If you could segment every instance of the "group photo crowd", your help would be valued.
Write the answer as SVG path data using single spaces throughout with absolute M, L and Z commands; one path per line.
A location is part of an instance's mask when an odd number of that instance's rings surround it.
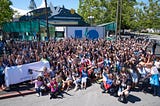
M 152 96 L 160 96 L 160 57 L 155 56 L 156 42 L 151 42 L 145 39 L 124 38 L 117 40 L 113 40 L 99 39 L 95 40 L 66 38 L 58 41 L 53 40 L 47 41 L 12 41 L 3 43 L 4 48 L 4 52 L 0 58 L 0 87 L 2 90 L 5 89 L 5 71 L 4 71 L 6 67 L 16 66 L 41 61 L 48 61 L 50 65 L 50 68 L 44 67 L 42 72 L 40 70 L 36 80 L 35 78 L 28 82 L 31 84 L 35 84 L 35 89 L 38 96 L 43 96 L 47 91 L 50 95 L 50 99 L 59 97 L 60 95 L 63 99 L 63 93 L 73 89 L 75 91 L 80 90 L 84 90 L 96 83 L 100 84 L 100 89 L 102 89 L 102 93 L 108 93 L 113 96 L 117 97 L 120 102 L 126 102 L 128 96 L 130 92 L 137 90 L 141 92 L 154 94 Z M 31 74 L 37 70 L 31 69 Z

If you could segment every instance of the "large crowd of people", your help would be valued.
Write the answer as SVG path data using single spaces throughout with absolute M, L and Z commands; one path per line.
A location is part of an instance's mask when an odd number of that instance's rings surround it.
M 135 39 L 125 38 L 120 40 L 110 41 L 103 39 L 94 40 L 80 39 L 67 39 L 56 41 L 43 41 L 39 42 L 17 41 L 19 42 L 12 41 L 5 44 L 5 52 L 0 58 L 0 68 L 1 86 L 5 83 L 3 79 L 4 75 L 3 70 L 7 67 L 25 64 L 35 62 L 42 60 L 47 60 L 50 64 L 50 69 L 44 68 L 41 77 L 39 77 L 34 81 L 36 90 L 39 96 L 42 94 L 40 92 L 44 89 L 43 87 L 45 84 L 45 89 L 51 90 L 51 98 L 56 97 L 56 94 L 60 94 L 63 96 L 60 92 L 65 90 L 69 90 L 74 87 L 75 90 L 82 89 L 86 89 L 92 82 L 96 82 L 100 83 L 103 93 L 107 92 L 115 96 L 119 96 L 119 101 L 126 101 L 128 95 L 130 91 L 138 87 L 138 89 L 144 92 L 152 92 L 154 96 L 160 96 L 160 82 L 159 74 L 160 64 L 160 58 L 156 56 L 149 50 L 147 48 L 151 43 L 143 39 Z M 151 89 L 148 88 L 151 87 Z

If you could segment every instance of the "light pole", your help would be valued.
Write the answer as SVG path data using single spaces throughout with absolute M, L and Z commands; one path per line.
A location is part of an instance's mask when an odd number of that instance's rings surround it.
M 90 21 L 91 26 L 93 26 L 93 22 L 94 16 L 88 16 L 88 18 Z
M 49 29 L 48 20 L 48 15 L 47 4 L 47 0 L 45 0 L 45 8 L 46 20 L 46 28 L 47 30 L 46 31 L 48 39 L 50 39 Z
M 116 31 L 115 29 L 116 40 L 118 37 L 118 32 L 119 34 L 119 38 L 121 35 L 120 36 L 121 32 L 121 23 L 122 9 L 122 0 L 117 0 L 117 5 L 116 18 Z
M 119 17 L 118 19 L 119 15 L 119 4 L 120 0 L 117 0 L 117 4 L 116 17 L 116 27 L 115 32 L 116 38 L 117 40 L 118 27 L 118 21 Z
M 122 0 L 120 0 L 120 12 L 119 16 L 120 14 L 119 18 L 120 16 L 119 21 L 119 36 L 121 39 L 121 24 L 122 12 Z
M 33 19 L 31 19 L 33 14 L 29 12 L 28 14 L 30 25 L 30 35 L 32 32 L 32 23 L 31 25 L 32 20 Z

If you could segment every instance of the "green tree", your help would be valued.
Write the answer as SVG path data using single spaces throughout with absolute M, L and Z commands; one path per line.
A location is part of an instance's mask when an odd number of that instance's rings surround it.
M 110 2 L 110 0 L 79 0 L 79 7 L 78 12 L 85 20 L 85 21 L 89 22 L 89 21 L 88 17 L 90 16 L 94 16 L 94 21 L 93 19 L 94 24 L 100 24 L 112 21 L 115 21 L 116 13 L 116 2 Z M 114 6 L 111 6 L 112 5 Z
M 2 25 L 2 23 L 7 22 L 11 20 L 13 15 L 13 11 L 10 7 L 11 4 L 12 6 L 12 2 L 9 0 L 0 0 L 0 25 Z
M 88 16 L 90 16 L 90 15 L 94 16 L 94 23 L 97 24 L 108 23 L 106 22 L 116 21 L 117 2 L 119 0 L 80 0 L 80 2 L 78 12 L 81 16 L 83 16 L 86 21 L 88 21 Z M 122 7 L 121 5 L 122 13 L 122 28 L 132 28 L 134 25 L 135 27 L 134 22 L 135 21 L 134 18 L 135 18 L 134 15 L 135 14 L 134 7 L 137 3 L 136 0 L 122 0 Z
M 137 0 L 119 0 L 122 1 L 122 5 L 120 7 L 118 12 L 120 13 L 120 8 L 121 10 L 121 28 L 124 29 L 139 29 L 139 30 L 148 28 L 152 28 L 159 29 L 160 27 L 160 0 L 148 0 L 148 4 L 146 4 L 143 2 L 137 2 Z M 116 21 L 116 16 L 117 6 L 118 0 L 80 0 L 79 9 L 78 7 L 78 12 L 88 23 L 89 21 L 88 17 L 90 16 L 94 16 L 94 24 L 100 24 L 109 22 L 114 21 Z M 118 20 L 118 26 L 120 23 Z M 120 14 L 118 18 L 118 19 L 120 18 Z
M 122 10 L 122 14 L 121 18 L 122 16 L 121 20 L 122 26 L 121 24 L 122 28 L 123 29 L 134 29 L 136 26 L 135 21 L 136 23 L 135 17 L 136 19 L 135 14 L 135 7 L 137 4 L 136 0 L 123 0 L 122 3 L 122 8 L 121 6 Z
M 160 1 L 158 0 L 151 0 L 147 1 L 150 3 L 147 4 L 143 2 L 140 2 L 136 8 L 136 16 L 137 24 L 138 22 L 137 28 L 139 28 L 139 30 L 148 28 L 152 28 L 159 29 L 160 27 Z
M 144 24 L 145 15 L 144 14 L 143 7 L 145 6 L 144 2 L 139 2 L 137 5 L 137 7 L 135 7 L 135 16 L 136 18 L 135 19 L 136 23 L 135 21 L 136 27 L 135 29 L 137 30 L 140 30 L 144 28 L 145 27 Z
M 149 4 L 144 10 L 145 15 L 146 13 L 146 19 L 145 23 L 148 29 L 149 28 L 160 28 L 160 1 L 158 0 L 149 0 Z

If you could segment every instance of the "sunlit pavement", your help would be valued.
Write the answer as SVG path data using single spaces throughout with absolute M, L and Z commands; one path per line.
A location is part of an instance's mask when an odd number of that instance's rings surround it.
M 98 84 L 91 84 L 93 85 L 89 87 L 85 90 L 80 90 L 75 92 L 74 90 L 71 90 L 66 93 L 64 93 L 64 98 L 60 99 L 62 98 L 52 99 L 50 101 L 49 95 L 38 97 L 34 94 L 30 94 L 30 95 L 16 97 L 12 98 L 4 99 L 0 100 L 0 106 L 124 106 L 122 105 L 129 106 L 159 106 L 160 102 L 160 97 L 155 97 L 150 94 L 147 93 L 147 94 L 140 92 L 131 92 L 129 97 L 128 99 L 128 103 L 124 104 L 118 101 L 116 97 L 110 96 L 109 94 L 105 93 L 106 94 L 101 93 L 100 85 Z

